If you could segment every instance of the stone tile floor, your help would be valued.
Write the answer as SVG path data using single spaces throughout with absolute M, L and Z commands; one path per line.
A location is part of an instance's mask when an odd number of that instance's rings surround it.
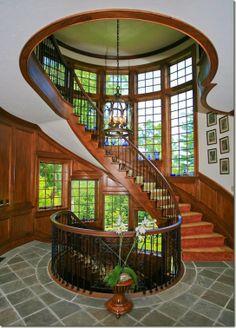
M 202 326 L 234 326 L 234 262 L 193 262 L 185 263 L 185 274 L 177 284 L 171 288 L 156 294 L 132 299 L 134 306 L 132 311 L 118 319 L 104 308 L 105 299 L 100 299 L 86 296 L 66 290 L 53 281 L 48 274 L 47 268 L 50 257 L 50 244 L 34 241 L 11 250 L 3 255 L 4 259 L 0 263 L 0 326 L 7 326 L 94 326 L 153 326 L 177 326 L 181 327 Z

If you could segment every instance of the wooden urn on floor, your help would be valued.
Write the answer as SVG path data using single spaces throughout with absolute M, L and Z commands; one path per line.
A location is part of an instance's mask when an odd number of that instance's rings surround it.
M 134 280 L 130 279 L 125 281 L 119 281 L 114 288 L 114 295 L 105 303 L 107 310 L 115 314 L 117 318 L 118 318 L 122 315 L 132 310 L 133 305 L 132 301 L 128 300 L 125 295 L 125 294 L 131 286 L 133 283 L 133 281 Z

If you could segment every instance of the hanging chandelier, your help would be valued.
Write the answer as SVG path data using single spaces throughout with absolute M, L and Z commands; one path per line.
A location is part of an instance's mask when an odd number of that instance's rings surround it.
M 131 104 L 123 99 L 121 93 L 120 80 L 120 76 L 119 67 L 120 69 L 119 60 L 119 51 L 120 41 L 119 20 L 117 20 L 117 27 L 116 34 L 117 38 L 116 42 L 117 54 L 116 60 L 117 59 L 116 85 L 116 91 L 112 99 L 105 103 L 104 110 L 104 129 L 105 135 L 112 137 L 117 137 L 128 136 L 131 132 Z

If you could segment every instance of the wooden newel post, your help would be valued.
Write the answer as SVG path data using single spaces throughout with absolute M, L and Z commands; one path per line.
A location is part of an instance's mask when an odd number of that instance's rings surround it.
M 133 283 L 133 279 L 129 279 L 129 280 L 118 282 L 114 288 L 114 295 L 105 303 L 107 310 L 115 314 L 116 314 L 117 319 L 118 318 L 122 315 L 132 310 L 133 305 L 132 301 L 128 300 L 125 295 L 125 292 L 130 288 Z

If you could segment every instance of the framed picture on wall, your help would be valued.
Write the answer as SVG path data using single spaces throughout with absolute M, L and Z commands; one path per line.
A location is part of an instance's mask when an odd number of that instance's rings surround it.
M 220 160 L 220 174 L 229 174 L 230 170 L 229 169 L 229 158 L 223 158 L 221 159 Z
M 223 133 L 229 131 L 229 123 L 228 116 L 223 116 L 223 117 L 219 119 L 219 123 L 220 133 Z
M 207 112 L 207 126 L 211 126 L 216 124 L 217 122 L 217 114 L 213 112 L 209 112 L 208 114 Z
M 220 152 L 221 154 L 226 153 L 230 152 L 229 151 L 229 138 L 228 136 L 223 138 L 222 138 L 219 140 L 220 144 Z
M 213 163 L 217 163 L 217 149 L 215 148 L 211 149 L 208 149 L 208 162 L 209 164 Z
M 212 129 L 214 130 L 210 130 L 206 132 L 207 140 L 207 145 L 209 145 L 216 144 L 217 142 L 217 134 L 216 129 Z

